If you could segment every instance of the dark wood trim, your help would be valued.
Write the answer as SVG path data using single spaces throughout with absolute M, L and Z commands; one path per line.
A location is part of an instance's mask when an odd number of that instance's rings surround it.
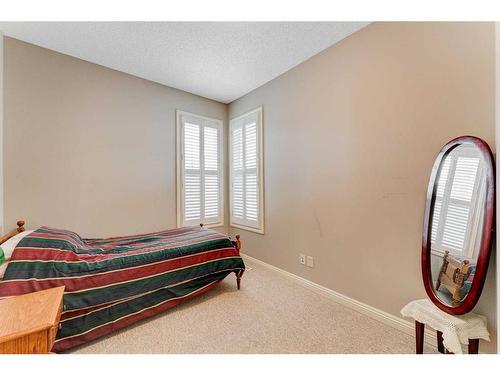
M 436 306 L 442 310 L 450 314 L 457 315 L 465 314 L 473 309 L 480 297 L 484 285 L 490 257 L 495 226 L 495 165 L 493 155 L 490 148 L 486 142 L 479 138 L 471 136 L 464 136 L 453 139 L 444 146 L 438 155 L 434 163 L 428 187 L 424 218 L 423 231 L 421 261 L 421 265 L 423 281 L 426 292 L 429 297 Z M 456 306 L 452 306 L 445 304 L 436 296 L 432 281 L 432 275 L 430 270 L 431 262 L 431 245 L 432 209 L 434 205 L 441 162 L 448 153 L 461 144 L 473 144 L 478 148 L 487 164 L 486 169 L 486 176 L 487 186 L 485 207 L 483 221 L 483 228 L 480 249 L 476 267 L 476 273 L 469 292 L 462 302 Z
M 471 354 L 478 354 L 479 350 L 479 339 L 469 339 L 468 349 L 468 353 Z
M 416 354 L 423 354 L 424 336 L 425 326 L 426 325 L 420 322 L 416 321 L 415 322 L 415 327 L 416 347 Z
M 243 276 L 244 271 L 242 268 L 241 270 L 235 271 L 235 272 L 237 279 L 237 289 L 240 290 L 241 280 L 242 274 Z
M 439 352 L 443 354 L 445 353 L 445 350 L 443 342 L 443 334 L 441 331 L 437 331 L 437 347 Z
M 15 224 L 17 224 L 17 228 L 10 231 L 4 235 L 0 237 L 0 244 L 1 244 L 5 242 L 9 239 L 21 232 L 25 231 L 24 224 L 25 226 L 25 222 L 24 220 L 20 220 Z

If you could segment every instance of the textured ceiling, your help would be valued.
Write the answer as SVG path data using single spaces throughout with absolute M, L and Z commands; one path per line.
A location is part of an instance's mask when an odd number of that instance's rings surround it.
M 0 31 L 5 35 L 169 86 L 222 102 L 228 103 L 269 81 L 361 28 L 366 26 L 367 22 L 0 22 Z

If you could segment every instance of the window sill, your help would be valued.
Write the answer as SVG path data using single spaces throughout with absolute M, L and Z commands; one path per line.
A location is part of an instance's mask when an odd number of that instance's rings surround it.
M 230 227 L 237 228 L 247 231 L 252 232 L 259 234 L 264 235 L 265 233 L 263 229 L 259 229 L 246 226 L 238 224 L 230 223 Z
M 203 227 L 206 228 L 218 228 L 226 226 L 222 223 L 214 223 L 212 224 L 203 224 Z
M 211 228 L 224 227 L 225 225 L 224 223 L 220 222 L 218 223 L 211 223 L 209 224 L 203 223 L 203 228 Z M 177 228 L 189 227 L 193 227 L 200 226 L 200 223 L 178 223 L 177 226 Z

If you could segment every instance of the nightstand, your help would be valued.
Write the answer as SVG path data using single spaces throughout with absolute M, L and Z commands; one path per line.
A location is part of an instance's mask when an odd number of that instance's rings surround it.
M 59 321 L 63 307 L 63 294 L 65 287 L 63 286 L 26 294 L 0 299 L 0 354 L 46 354 L 50 352 L 55 340 L 56 335 L 59 327 Z

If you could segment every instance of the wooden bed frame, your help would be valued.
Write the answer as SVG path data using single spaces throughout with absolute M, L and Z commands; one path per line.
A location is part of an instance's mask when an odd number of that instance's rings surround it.
M 237 280 L 237 289 L 240 290 L 241 278 L 244 272 L 244 269 L 242 269 L 238 271 L 235 271 L 235 273 Z M 238 252 L 238 254 L 240 253 L 241 243 L 240 239 L 240 235 L 239 234 L 234 237 L 236 237 L 236 241 L 231 241 L 235 247 Z
M 241 247 L 240 235 L 238 234 L 235 235 L 236 240 L 234 242 L 230 237 L 231 243 L 234 245 L 239 255 Z M 240 270 L 238 271 L 234 271 L 237 279 L 237 289 L 240 290 L 241 278 L 244 272 L 244 270 Z M 202 227 L 203 229 L 204 224 L 200 223 L 200 227 Z
M 24 224 L 25 226 L 25 220 L 18 220 L 16 224 L 17 224 L 17 228 L 10 231 L 4 235 L 0 237 L 0 245 L 9 239 L 22 232 L 25 231 Z M 234 241 L 230 239 L 232 244 L 233 244 L 238 252 L 239 254 L 241 247 L 240 234 L 235 235 L 236 240 Z M 240 270 L 238 271 L 234 271 L 237 279 L 237 288 L 239 291 L 241 282 L 241 278 L 245 270 Z M 203 224 L 200 224 L 200 227 L 203 227 Z
M 17 222 L 17 228 L 10 231 L 4 235 L 0 237 L 0 244 L 2 244 L 9 239 L 22 232 L 26 230 L 25 229 L 24 226 L 25 222 L 24 220 L 20 220 L 18 221 Z

